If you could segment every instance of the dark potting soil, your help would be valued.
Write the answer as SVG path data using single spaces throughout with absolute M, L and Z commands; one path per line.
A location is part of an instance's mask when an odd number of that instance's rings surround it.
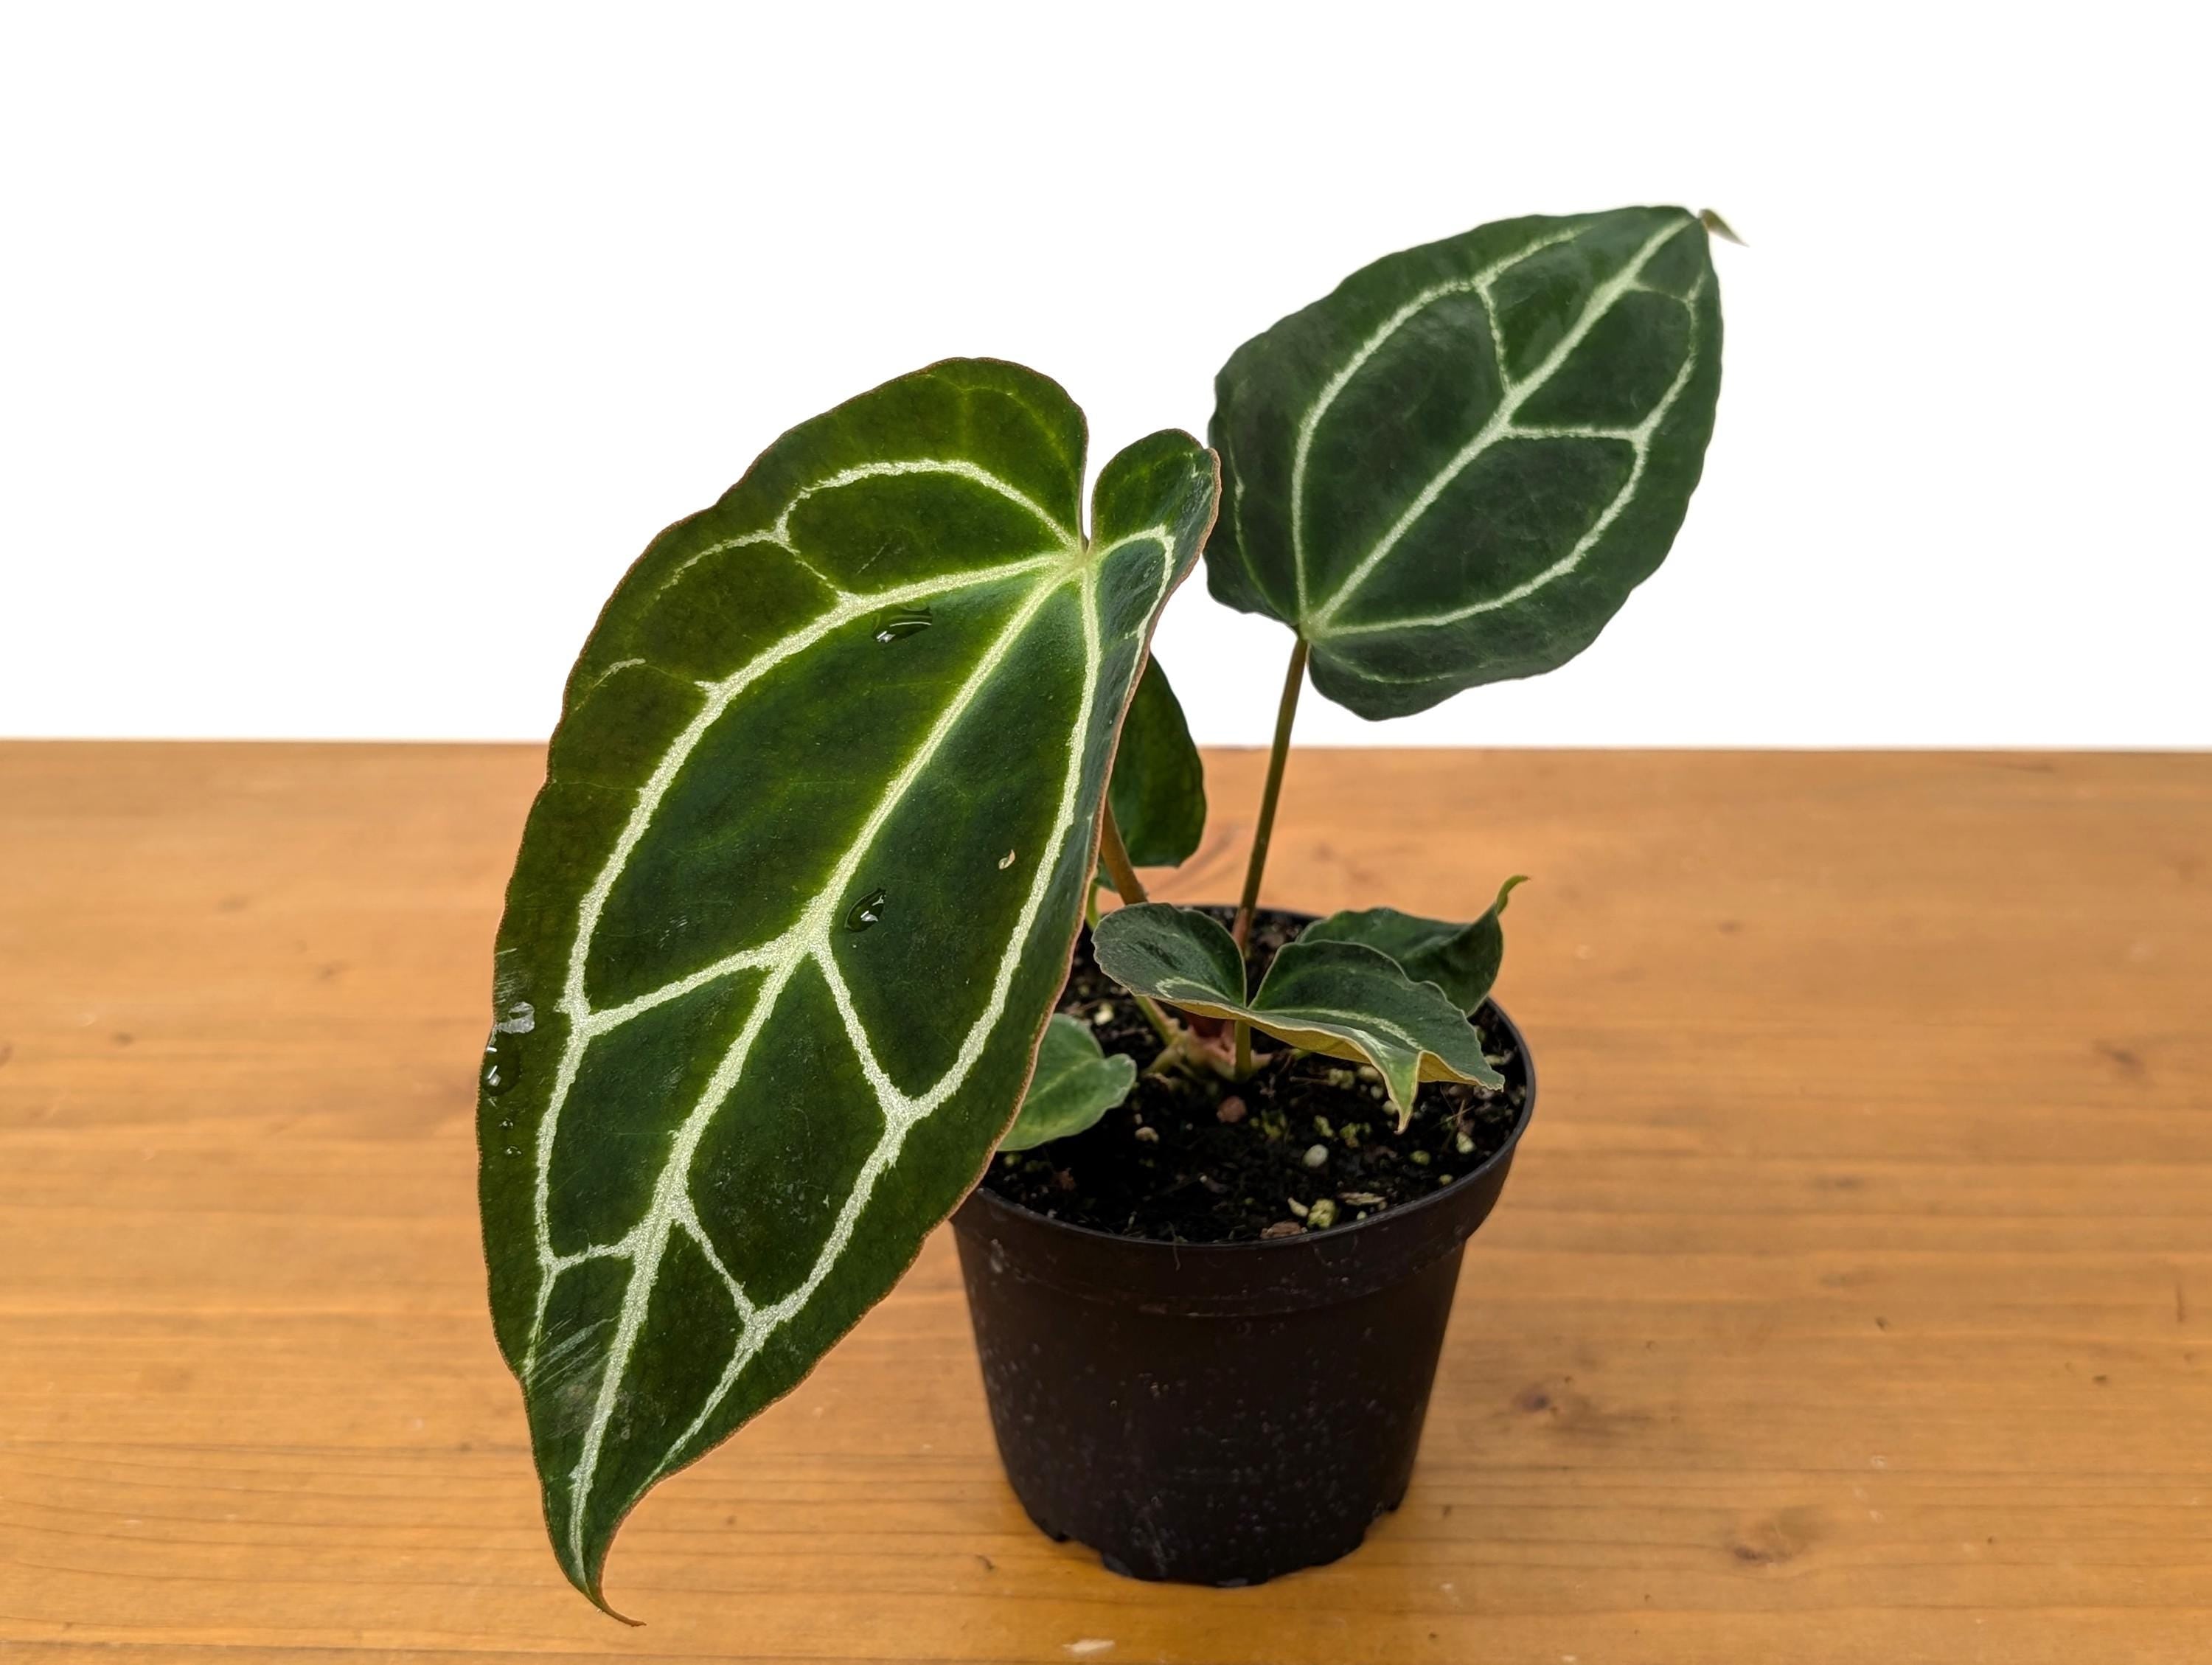
M 1193 1243 L 1236 1242 L 1340 1227 L 1435 1192 L 1474 1170 L 1506 1143 L 1527 1097 L 1526 1068 L 1486 1007 L 1474 1019 L 1486 1052 L 1508 1084 L 1495 1096 L 1456 1082 L 1423 1085 L 1407 1130 L 1402 1135 L 1373 1070 L 1316 1054 L 1268 1050 L 1267 1036 L 1254 1035 L 1259 1071 L 1246 1083 L 1141 1073 L 1128 1097 L 1085 1133 L 994 1159 L 982 1183 L 996 1194 L 1043 1215 L 1127 1237 Z M 1141 1070 L 1160 1051 L 1160 1042 L 1128 994 L 1093 964 L 1086 930 L 1058 1008 L 1088 1023 L 1105 1051 L 1133 1056 Z M 1248 957 L 1253 985 L 1279 948 L 1296 937 L 1302 921 L 1272 910 L 1258 915 Z M 1210 909 L 1227 924 L 1233 909 Z

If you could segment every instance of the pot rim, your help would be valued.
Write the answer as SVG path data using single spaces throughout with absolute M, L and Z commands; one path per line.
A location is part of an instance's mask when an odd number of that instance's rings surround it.
M 1532 1051 L 1516 1023 L 1493 997 L 1485 1003 L 1510 1035 L 1516 1046 L 1527 1087 L 1516 1121 L 1501 1146 L 1474 1169 L 1419 1200 L 1387 1208 L 1347 1225 L 1328 1228 L 1324 1232 L 1223 1243 L 1183 1243 L 1129 1237 L 1066 1221 L 1030 1209 L 993 1193 L 980 1180 L 952 1215 L 955 1226 L 969 1204 L 977 1202 L 1044 1230 L 1119 1245 L 1129 1252 L 1177 1257 L 1204 1257 L 1271 1252 L 1311 1251 L 1320 1244 L 1347 1241 L 1361 1232 L 1412 1218 L 1421 1212 L 1449 1207 L 1479 1178 L 1510 1160 L 1532 1118 L 1538 1097 L 1538 1076 Z M 1303 910 L 1270 909 L 1279 914 L 1300 914 Z M 1304 913 L 1307 924 L 1321 916 Z

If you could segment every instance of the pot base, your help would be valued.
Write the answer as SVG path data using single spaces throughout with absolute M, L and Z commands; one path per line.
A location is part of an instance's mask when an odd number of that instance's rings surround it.
M 1109 1551 L 1097 1551 L 1103 1569 L 1113 1574 L 1140 1582 L 1171 1582 L 1203 1583 L 1208 1587 L 1225 1589 L 1247 1588 L 1270 1582 L 1270 1576 L 1225 1577 L 1210 1580 L 1175 1580 L 1165 1575 L 1149 1572 L 1127 1564 Z M 1352 1553 L 1364 1542 L 1368 1527 L 1363 1526 L 1358 1536 L 1341 1552 L 1308 1561 L 1294 1571 L 1328 1565 Z M 1034 1525 L 1055 1544 L 1076 1541 L 1072 1534 L 1059 1530 L 1033 1514 L 1028 1515 Z M 1384 1504 L 1372 1519 L 1396 1512 L 1403 1500 L 1402 1496 Z
M 1276 1571 L 1213 1577 L 1184 1576 L 1175 1571 L 1153 1570 L 1158 1562 L 1132 1565 L 1109 1549 L 1093 1547 L 1105 1571 L 1140 1582 L 1180 1582 L 1225 1589 L 1247 1588 L 1271 1582 L 1273 1577 L 1334 1563 L 1360 1547 L 1374 1522 L 1397 1511 L 1404 1500 L 1402 1492 L 1382 1504 L 1346 1544 L 1333 1551 L 1310 1545 L 1294 1553 L 1294 1564 Z M 1079 1541 L 1075 1534 L 1062 1530 L 1024 1506 L 1024 1511 L 1040 1531 L 1054 1543 Z

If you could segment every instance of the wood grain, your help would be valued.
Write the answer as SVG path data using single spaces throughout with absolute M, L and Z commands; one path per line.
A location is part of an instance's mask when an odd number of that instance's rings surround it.
M 997 1473 L 951 1255 L 944 1241 L 799 1393 L 641 1507 L 614 1553 L 609 1589 L 647 1628 L 622 1630 L 567 1590 L 542 1540 L 517 1394 L 490 1344 L 472 1214 L 471 1096 L 499 890 L 542 757 L 524 747 L 0 745 L 0 1650 L 11 1659 L 495 1657 L 552 1653 L 647 1659 L 1304 1662 L 2172 1661 L 2212 1659 L 2212 758 L 2200 757 L 1312 752 L 1293 760 L 1270 881 L 1273 899 L 1319 909 L 1376 902 L 1471 915 L 1509 871 L 1536 876 L 1514 899 L 1503 993 L 1540 1054 L 1544 1101 L 1502 1206 L 1470 1253 L 1419 1470 L 1408 1504 L 1346 1562 L 1250 1591 L 1212 1592 L 1126 1583 L 1028 1527 Z M 1216 818 L 1203 858 L 1163 888 L 1190 900 L 1232 895 L 1260 760 L 1211 757 Z

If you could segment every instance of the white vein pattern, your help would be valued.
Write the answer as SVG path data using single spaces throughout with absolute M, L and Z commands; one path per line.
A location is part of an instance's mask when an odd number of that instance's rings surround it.
M 1380 1035 L 1423 1055 L 1434 1056 L 1449 1069 L 1449 1061 L 1424 1043 L 1419 1036 L 1391 1020 L 1375 1015 L 1322 1006 L 1271 1007 L 1224 1001 L 1218 992 L 1187 978 L 1161 979 L 1154 987 L 1158 997 L 1213 1017 L 1248 1019 L 1261 1028 L 1304 1028 L 1334 1035 L 1340 1033 Z M 1195 993 L 1180 996 L 1170 983 L 1185 987 Z
M 765 543 L 781 548 L 842 599 L 849 593 L 805 560 L 792 540 L 790 523 L 793 513 L 811 497 L 870 479 L 920 475 L 947 475 L 963 478 L 987 487 L 1026 510 L 1065 546 L 1080 545 L 1077 534 L 1042 506 L 998 476 L 964 459 L 908 459 L 882 460 L 845 469 L 796 490 L 770 526 L 713 543 L 691 554 L 661 581 L 664 591 L 700 561 L 734 548 Z
M 1392 1021 L 1381 1017 L 1325 1007 L 1296 1007 L 1266 1010 L 1259 1015 L 1287 1025 L 1303 1021 L 1317 1025 L 1333 1025 L 1358 1033 L 1376 1034 L 1395 1041 L 1409 1050 L 1433 1054 L 1414 1034 Z
M 1379 1036 L 1395 1042 L 1405 1048 L 1428 1055 L 1436 1055 L 1411 1032 L 1385 1018 L 1333 1008 L 1239 1006 L 1220 1001 L 1218 995 L 1208 995 L 1204 1002 L 1177 1002 L 1205 1006 L 1209 1016 L 1246 1018 L 1261 1028 L 1304 1030 L 1352 1037 L 1364 1035 Z M 1163 998 L 1173 998 L 1164 992 Z
M 1327 382 L 1300 422 L 1294 447 L 1290 489 L 1291 544 L 1298 609 L 1302 618 L 1310 612 L 1304 530 L 1304 477 L 1310 450 L 1321 421 L 1353 378 L 1393 337 L 1421 312 L 1451 295 L 1473 292 L 1480 296 L 1489 320 L 1502 387 L 1510 386 L 1489 286 L 1512 267 L 1551 247 L 1570 241 L 1582 234 L 1579 228 L 1551 234 L 1492 264 L 1471 277 L 1451 280 L 1429 287 L 1398 308 L 1366 339 Z
M 1541 362 L 1522 378 L 1509 374 L 1492 287 L 1509 270 L 1545 250 L 1574 240 L 1589 228 L 1551 234 L 1467 278 L 1435 284 L 1413 297 L 1378 326 L 1328 382 L 1300 422 L 1294 447 L 1291 484 L 1291 533 L 1303 633 L 1312 641 L 1448 623 L 1516 604 L 1575 570 L 1632 499 L 1644 475 L 1652 436 L 1688 383 L 1700 359 L 1696 307 L 1705 281 L 1702 274 L 1686 299 L 1641 282 L 1645 269 L 1668 241 L 1695 228 L 1686 218 L 1651 235 L 1616 275 L 1595 288 L 1568 330 Z M 1478 295 L 1488 320 L 1501 390 L 1498 405 L 1474 435 L 1431 477 L 1320 607 L 1312 607 L 1308 592 L 1303 510 L 1307 459 L 1320 424 L 1352 377 L 1408 322 L 1443 298 L 1468 292 Z M 1442 613 L 1344 625 L 1334 624 L 1336 615 L 1455 479 L 1494 446 L 1511 440 L 1578 439 L 1619 440 L 1632 447 L 1632 471 L 1589 529 L 1558 562 L 1504 593 Z M 1687 308 L 1692 330 L 1679 373 L 1651 410 L 1637 424 L 1616 428 L 1525 424 L 1516 420 L 1518 411 L 1547 384 L 1623 295 L 1656 293 Z
M 1322 1033 L 1379 1034 L 1421 1055 L 1434 1056 L 1449 1070 L 1449 1061 L 1425 1044 L 1419 1036 L 1391 1019 L 1374 1014 L 1318 1006 L 1277 1007 L 1255 1004 L 1266 992 L 1266 982 L 1249 1000 L 1243 1002 L 1224 999 L 1221 990 L 1183 974 L 1171 974 L 1154 979 L 1146 986 L 1154 996 L 1209 1017 L 1248 1019 L 1261 1028 L 1318 1028 Z M 1451 1079 L 1466 1079 L 1455 1074 Z
M 840 592 L 836 604 L 719 682 L 647 780 L 610 855 L 581 901 L 559 1006 L 570 1027 L 536 1143 L 535 1202 L 539 1285 L 521 1376 L 540 1383 L 570 1357 L 579 1358 L 603 1323 L 563 1338 L 540 1358 L 551 1286 L 562 1273 L 590 1259 L 625 1258 L 632 1267 L 576 1465 L 571 1473 L 565 1536 L 572 1565 L 585 1565 L 585 1519 L 603 1449 L 670 1239 L 679 1232 L 697 1247 L 729 1290 L 738 1338 L 716 1389 L 655 1467 L 658 1479 L 710 1421 L 747 1365 L 776 1330 L 803 1310 L 839 1261 L 883 1174 L 896 1162 L 908 1133 L 963 1086 L 998 1024 L 1066 840 L 1076 830 L 1085 742 L 1095 713 L 1102 655 L 1096 574 L 1106 556 L 1146 540 L 1161 546 L 1155 610 L 1174 572 L 1172 529 L 1152 526 L 1094 551 L 1012 485 L 968 462 L 878 464 L 845 471 L 800 489 L 771 528 L 715 545 L 687 561 L 741 543 L 787 544 L 790 513 L 809 495 L 888 473 L 948 472 L 978 480 L 1030 510 L 1064 539 L 1060 547 L 1013 562 L 859 595 Z M 1036 586 L 998 632 L 798 920 L 779 935 L 617 1006 L 594 1011 L 585 990 L 585 968 L 606 902 L 678 775 L 711 725 L 761 676 L 836 631 L 885 609 L 1028 574 L 1038 574 Z M 1085 638 L 1083 689 L 1055 820 L 983 1006 L 945 1073 L 921 1095 L 904 1093 L 881 1067 L 831 951 L 834 924 L 870 846 L 1042 607 L 1071 582 L 1079 586 Z M 751 1048 L 794 976 L 811 963 L 822 974 L 885 1124 L 805 1280 L 774 1303 L 757 1306 L 714 1249 L 688 1189 L 691 1165 L 705 1133 L 736 1086 Z M 744 1024 L 680 1127 L 643 1218 L 618 1241 L 561 1255 L 553 1249 L 550 1224 L 550 1163 L 560 1117 L 591 1042 L 645 1012 L 715 981 L 750 969 L 767 973 Z

